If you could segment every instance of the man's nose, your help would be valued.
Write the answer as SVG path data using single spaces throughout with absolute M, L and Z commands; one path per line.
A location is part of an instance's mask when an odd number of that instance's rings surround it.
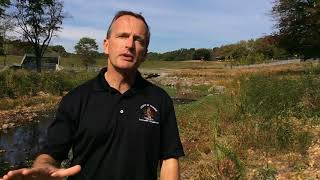
M 133 37 L 129 36 L 131 37 L 128 37 L 126 43 L 126 47 L 130 49 L 134 48 L 134 41 Z

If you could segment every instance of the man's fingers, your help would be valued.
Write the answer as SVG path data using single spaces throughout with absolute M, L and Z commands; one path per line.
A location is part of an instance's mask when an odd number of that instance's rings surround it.
M 14 179 L 22 178 L 23 174 L 23 171 L 27 169 L 25 168 L 22 169 L 14 170 L 8 172 L 7 175 L 3 176 L 3 180 L 7 180 Z
M 80 172 L 81 171 L 81 167 L 80 165 L 76 165 L 67 169 L 60 169 L 50 175 L 53 177 L 63 177 L 72 176 Z
M 33 168 L 29 169 L 24 169 L 22 172 L 23 175 L 29 175 L 39 173 L 40 169 L 36 168 Z
M 25 179 L 22 177 L 29 177 L 34 176 L 32 175 L 39 176 L 37 175 L 44 176 L 42 175 L 49 177 L 50 175 L 53 177 L 64 178 L 62 177 L 72 176 L 80 172 L 81 170 L 81 166 L 79 165 L 77 165 L 70 168 L 66 169 L 46 168 L 33 168 L 29 169 L 25 168 L 16 170 L 10 171 L 1 179 L 0 180 L 20 180 Z M 51 174 L 51 171 L 52 172 L 54 173 Z

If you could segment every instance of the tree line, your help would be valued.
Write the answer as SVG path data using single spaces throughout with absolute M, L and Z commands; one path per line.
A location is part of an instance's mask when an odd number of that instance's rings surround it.
M 248 40 L 209 49 L 202 48 L 198 49 L 192 48 L 188 49 L 184 48 L 168 52 L 161 53 L 153 52 L 148 53 L 147 59 L 152 60 L 163 60 L 172 61 L 191 60 L 195 59 L 200 60 L 220 60 L 233 61 L 237 63 L 244 64 L 257 63 L 272 59 L 281 59 L 293 57 L 297 57 L 305 59 L 320 57 L 320 0 L 274 0 L 271 12 L 272 17 L 276 20 L 276 31 L 270 35 L 255 39 Z M 37 66 L 37 70 L 41 72 L 41 57 L 46 53 L 55 52 L 63 56 L 67 56 L 71 54 L 65 51 L 64 47 L 60 45 L 50 46 L 51 40 L 62 27 L 63 21 L 68 16 L 64 9 L 63 0 L 0 0 L 0 54 L 11 54 L 34 53 L 36 56 Z M 94 63 L 94 58 L 99 57 L 104 57 L 103 53 L 97 52 L 98 48 L 95 39 L 83 36 L 75 46 L 76 54 L 81 58 L 83 63 L 87 66 Z M 6 35 L 8 31 L 16 31 L 19 35 L 18 40 L 11 40 Z

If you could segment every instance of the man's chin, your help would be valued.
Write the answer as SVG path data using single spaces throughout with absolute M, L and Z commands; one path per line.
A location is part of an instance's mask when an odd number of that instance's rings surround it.
M 133 64 L 129 65 L 120 65 L 115 68 L 122 71 L 132 71 L 137 70 L 137 67 Z

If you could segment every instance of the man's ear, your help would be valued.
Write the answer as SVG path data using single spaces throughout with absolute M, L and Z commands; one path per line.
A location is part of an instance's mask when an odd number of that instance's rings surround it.
M 104 45 L 103 43 L 104 50 L 104 52 L 107 56 L 109 53 L 109 48 L 108 50 L 109 45 L 109 41 L 106 37 L 106 39 L 104 39 Z

